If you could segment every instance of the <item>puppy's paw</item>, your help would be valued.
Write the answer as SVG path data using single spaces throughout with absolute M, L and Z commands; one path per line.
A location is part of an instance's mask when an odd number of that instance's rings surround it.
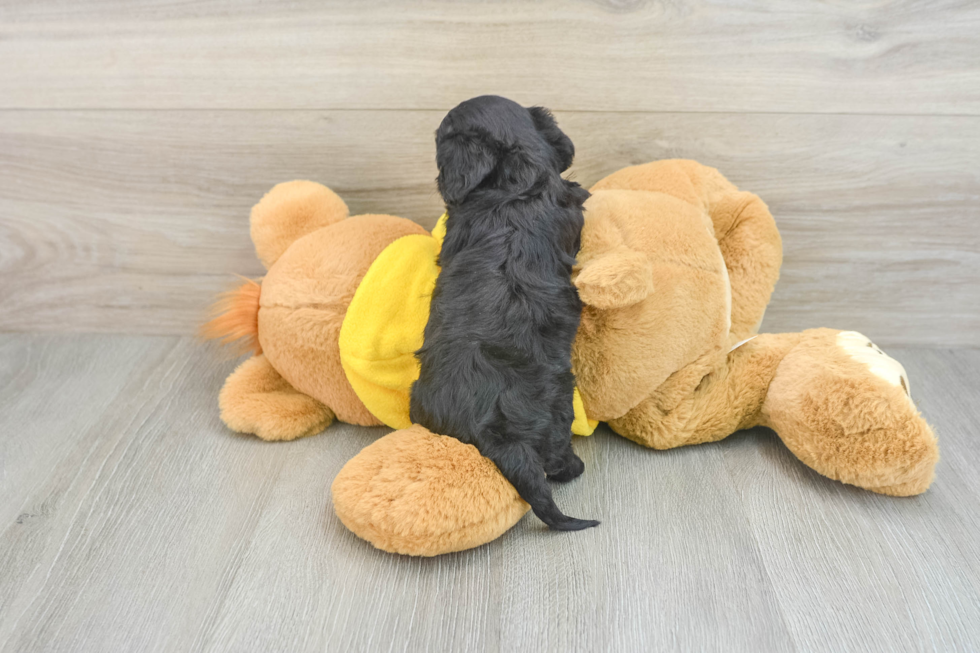
M 566 458 L 562 467 L 552 474 L 548 474 L 549 480 L 560 482 L 568 482 L 578 477 L 583 473 L 585 468 L 584 463 L 573 451 L 567 459 Z

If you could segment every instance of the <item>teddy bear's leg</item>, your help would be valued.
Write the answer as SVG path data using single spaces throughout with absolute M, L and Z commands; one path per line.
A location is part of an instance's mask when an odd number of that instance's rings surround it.
M 648 398 L 622 417 L 609 422 L 613 430 L 645 446 L 661 449 L 720 440 L 740 429 L 761 425 L 772 427 L 790 450 L 806 464 L 825 476 L 883 494 L 908 495 L 924 492 L 931 481 L 938 454 L 935 436 L 917 411 L 908 394 L 909 383 L 900 365 L 859 334 L 828 329 L 816 329 L 794 334 L 763 334 L 731 351 L 720 361 L 708 356 L 676 373 Z
M 251 209 L 250 232 L 258 257 L 268 270 L 289 246 L 301 237 L 342 220 L 348 216 L 348 208 L 341 198 L 328 188 L 316 182 L 300 180 L 278 183 Z
M 644 446 L 659 449 L 665 449 L 720 440 L 738 430 L 758 425 L 768 386 L 780 363 L 790 350 L 800 342 L 803 335 L 792 334 L 762 334 L 728 351 L 720 351 L 709 354 L 676 372 L 651 395 L 621 417 L 607 422 L 616 432 Z
M 879 493 L 900 496 L 920 494 L 930 486 L 938 458 L 938 448 L 935 436 L 912 402 L 908 379 L 902 366 L 859 333 L 820 329 L 804 332 L 805 339 L 790 351 L 780 363 L 772 380 L 760 416 L 760 422 L 774 429 L 789 449 L 803 462 L 823 475 Z
M 519 521 L 529 507 L 491 461 L 483 457 L 476 448 L 451 437 L 433 434 L 423 427 L 417 425 L 389 434 L 365 448 L 342 468 L 331 486 L 335 512 L 347 528 L 379 549 L 394 553 L 419 556 L 432 556 L 476 547 L 497 538 Z
M 327 406 L 313 398 L 297 391 L 284 380 L 263 355 L 257 355 L 243 362 L 227 379 L 219 395 L 219 402 L 222 419 L 228 427 L 237 432 L 254 434 L 267 441 L 290 440 L 318 433 L 326 428 L 334 420 L 334 414 Z

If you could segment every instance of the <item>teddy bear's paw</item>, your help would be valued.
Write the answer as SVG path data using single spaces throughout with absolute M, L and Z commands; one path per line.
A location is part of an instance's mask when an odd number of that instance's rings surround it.
M 431 556 L 473 548 L 495 539 L 511 528 L 530 509 L 491 461 L 483 457 L 476 448 L 451 437 L 433 434 L 421 426 L 415 426 L 394 432 L 368 446 L 346 464 L 332 484 L 334 511 L 347 528 L 379 549 L 394 553 L 421 556 Z
M 768 424 L 773 427 L 787 445 L 804 463 L 826 476 L 876 492 L 900 497 L 923 493 L 931 483 L 938 458 L 938 446 L 935 436 L 910 399 L 908 378 L 902 366 L 859 333 L 820 329 L 804 332 L 804 340 L 782 360 L 770 385 L 764 408 Z
M 873 374 L 895 386 L 902 387 L 911 402 L 911 389 L 907 374 L 901 363 L 889 356 L 870 340 L 867 336 L 855 331 L 842 331 L 837 334 L 836 343 L 842 349 L 853 359 L 861 363 Z
M 653 266 L 647 256 L 622 246 L 584 263 L 574 280 L 581 300 L 587 305 L 606 310 L 631 306 L 649 296 L 653 291 Z
M 237 432 L 253 434 L 267 441 L 287 441 L 321 432 L 333 421 L 334 415 L 328 407 L 319 401 L 294 389 L 278 373 L 262 354 L 246 360 L 228 378 L 219 396 L 219 402 L 222 419 L 228 427 Z

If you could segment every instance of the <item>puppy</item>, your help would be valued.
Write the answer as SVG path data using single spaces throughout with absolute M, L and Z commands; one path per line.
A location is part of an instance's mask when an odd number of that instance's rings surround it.
M 440 256 L 441 271 L 433 293 L 423 347 L 416 353 L 422 368 L 411 394 L 410 419 L 436 433 L 450 435 L 472 445 L 493 462 L 529 504 L 537 516 L 554 530 L 579 530 L 599 523 L 565 516 L 556 506 L 547 480 L 568 481 L 582 474 L 585 465 L 571 448 L 574 379 L 571 369 L 571 349 L 583 308 L 570 278 L 583 226 L 582 205 L 590 193 L 559 175 L 573 163 L 574 147 L 547 110 L 536 106 L 528 109 L 499 96 L 481 96 L 462 103 L 447 114 L 436 133 L 438 186 L 448 211 L 447 229 Z

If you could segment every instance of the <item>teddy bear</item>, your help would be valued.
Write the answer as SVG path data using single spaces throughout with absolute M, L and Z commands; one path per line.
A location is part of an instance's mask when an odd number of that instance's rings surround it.
M 937 439 L 912 402 L 908 377 L 901 365 L 858 332 L 821 328 L 782 334 L 758 333 L 782 263 L 781 238 L 769 209 L 757 195 L 739 190 L 715 169 L 689 160 L 664 160 L 622 169 L 595 183 L 587 200 L 580 249 L 572 277 L 584 306 L 572 354 L 576 385 L 574 434 L 587 437 L 602 421 L 618 434 L 648 448 L 661 449 L 718 441 L 743 428 L 769 426 L 802 463 L 830 478 L 882 494 L 907 497 L 927 490 L 938 459 Z M 381 550 L 426 557 L 475 547 L 498 538 L 530 509 L 492 463 L 471 446 L 409 422 L 408 397 L 419 367 L 414 353 L 421 345 L 446 217 L 430 233 L 412 221 L 388 215 L 348 216 L 348 208 L 334 192 L 315 182 L 295 181 L 277 185 L 252 209 L 250 234 L 267 273 L 260 282 L 249 281 L 216 303 L 216 316 L 204 329 L 208 337 L 240 342 L 254 353 L 229 376 L 218 397 L 222 420 L 233 430 L 269 440 L 289 440 L 322 432 L 335 419 L 358 425 L 387 425 L 395 430 L 366 447 L 343 467 L 332 485 L 334 511 L 346 527 Z

